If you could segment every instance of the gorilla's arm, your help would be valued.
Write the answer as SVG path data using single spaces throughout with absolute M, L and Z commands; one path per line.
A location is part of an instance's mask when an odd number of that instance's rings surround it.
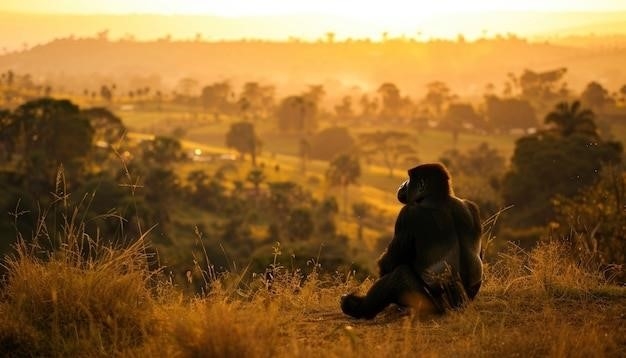
M 482 227 L 479 210 L 478 206 L 474 202 L 467 200 L 463 200 L 463 202 L 467 208 L 470 214 L 472 223 L 471 226 L 473 234 L 471 237 L 473 238 L 473 242 L 470 242 L 469 245 L 474 253 L 478 253 L 481 259 L 483 258 L 482 255 L 481 243 Z
M 413 222 L 418 216 L 418 208 L 409 206 L 404 206 L 401 210 L 395 224 L 394 236 L 385 251 L 378 260 L 379 272 L 381 277 L 391 272 L 397 267 L 403 264 L 410 264 L 414 259 L 415 253 L 414 244 L 414 233 L 409 229 L 409 225 L 414 228 L 417 223 Z

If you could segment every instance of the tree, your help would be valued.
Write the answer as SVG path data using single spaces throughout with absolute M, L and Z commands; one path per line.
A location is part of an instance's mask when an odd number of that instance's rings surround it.
M 274 95 L 275 89 L 271 86 L 262 86 L 255 82 L 246 82 L 243 87 L 239 100 L 239 104 L 243 111 L 251 116 L 254 122 L 258 119 L 267 117 L 274 103 Z
M 300 133 L 299 152 L 303 173 L 306 173 L 306 166 L 310 153 L 310 143 L 308 139 L 309 134 L 316 128 L 317 110 L 317 102 L 323 94 L 323 89 L 319 86 L 312 86 L 310 93 L 300 96 L 290 96 L 282 100 L 278 108 L 277 113 L 278 125 L 280 130 L 285 132 L 296 131 Z
M 471 105 L 466 103 L 456 103 L 448 106 L 448 107 L 439 127 L 443 129 L 448 130 L 452 133 L 454 146 L 457 146 L 459 134 L 462 130 L 476 128 L 482 126 L 482 120 Z
M 276 114 L 278 121 L 278 126 L 281 131 L 286 132 L 294 131 L 302 133 L 306 133 L 315 129 L 317 125 L 316 121 L 317 111 L 317 104 L 308 97 L 306 96 L 289 96 L 282 100 L 277 110 Z
M 355 184 L 360 176 L 361 174 L 361 170 L 359 162 L 357 158 L 348 154 L 341 154 L 331 161 L 326 173 L 326 179 L 331 187 L 339 186 L 343 189 L 344 203 L 344 210 L 347 210 L 348 206 L 348 194 L 347 194 L 349 185 Z
M 110 147 L 114 144 L 119 142 L 127 131 L 120 118 L 107 109 L 99 107 L 82 110 L 82 114 L 88 119 L 94 131 L 93 139 L 94 145 L 104 147 Z
M 215 114 L 229 112 L 231 105 L 230 98 L 232 94 L 232 90 L 231 86 L 228 82 L 224 81 L 223 82 L 219 82 L 203 87 L 201 93 L 200 100 L 205 111 L 211 111 Z
M 322 130 L 317 133 L 312 137 L 310 142 L 311 150 L 310 154 L 312 158 L 322 160 L 330 160 L 339 153 L 346 153 L 354 149 L 355 139 L 350 134 L 348 128 L 344 127 L 330 127 Z
M 486 142 L 482 142 L 477 146 L 468 150 L 467 152 L 461 152 L 455 149 L 444 152 L 440 160 L 443 162 L 451 173 L 473 176 L 488 176 L 491 174 L 498 176 L 504 172 L 506 162 L 505 159 L 499 151 L 491 146 Z
M 354 112 L 352 106 L 352 96 L 344 96 L 340 104 L 339 104 L 334 107 L 336 116 L 339 120 L 343 121 L 350 120 L 354 118 Z
M 14 150 L 20 154 L 23 173 L 27 174 L 28 180 L 40 180 L 44 182 L 53 179 L 59 165 L 63 164 L 66 177 L 75 179 L 81 175 L 85 169 L 85 162 L 92 149 L 93 130 L 88 119 L 81 112 L 78 106 L 67 100 L 57 100 L 49 98 L 44 98 L 24 103 L 13 112 L 13 118 L 9 125 L 3 129 L 13 136 Z
M 568 93 L 567 85 L 563 78 L 567 72 L 567 68 L 559 68 L 552 70 L 537 72 L 526 69 L 519 78 L 517 82 L 521 91 L 520 99 L 528 100 L 540 113 L 544 113 L 556 102 L 566 97 Z
M 449 87 L 445 83 L 437 81 L 427 84 L 427 92 L 423 101 L 427 105 L 431 108 L 436 116 L 440 116 L 443 112 L 443 107 L 457 96 L 453 95 Z
M 148 169 L 143 185 L 146 201 L 150 203 L 151 211 L 155 213 L 154 219 L 158 222 L 162 229 L 165 226 L 170 223 L 170 218 L 171 206 L 173 202 L 178 195 L 180 185 L 178 177 L 172 169 L 165 166 L 153 166 Z
M 377 131 L 370 133 L 364 133 L 360 135 L 360 148 L 361 152 L 368 156 L 380 157 L 383 163 L 388 170 L 389 176 L 393 177 L 393 171 L 404 157 L 405 158 L 416 153 L 412 143 L 417 141 L 411 137 L 407 132 L 391 131 Z
M 376 98 L 370 99 L 367 94 L 363 94 L 358 102 L 361 108 L 360 118 L 366 120 L 372 120 L 375 116 L 378 109 L 378 102 Z
M 588 84 L 584 90 L 581 95 L 581 102 L 588 106 L 593 110 L 597 112 L 601 111 L 608 105 L 613 105 L 615 101 L 611 97 L 608 91 L 600 84 L 594 81 L 593 81 Z
M 310 85 L 308 89 L 303 95 L 305 98 L 314 103 L 316 107 L 319 107 L 320 103 L 325 95 L 326 95 L 325 89 L 324 89 L 323 85 Z
M 158 136 L 151 140 L 141 142 L 142 155 L 144 162 L 150 166 L 157 167 L 163 166 L 168 167 L 177 162 L 186 158 L 186 156 L 179 141 L 173 138 L 162 136 Z
M 598 178 L 598 174 L 604 166 L 620 163 L 622 159 L 622 143 L 616 142 L 604 141 L 596 134 L 592 111 L 579 110 L 579 104 L 560 103 L 555 111 L 546 116 L 546 122 L 554 125 L 554 129 L 541 131 L 521 138 L 517 141 L 509 172 L 505 175 L 502 188 L 505 204 L 513 204 L 517 207 L 509 214 L 513 226 L 521 227 L 545 224 L 555 216 L 550 201 L 558 195 L 569 197 L 573 196 L 581 190 L 593 184 Z
M 595 115 L 590 109 L 582 109 L 580 101 L 575 101 L 571 103 L 571 105 L 566 102 L 562 102 L 556 105 L 555 110 L 551 112 L 546 116 L 545 123 L 554 126 L 554 128 L 561 136 L 566 137 L 576 133 L 587 135 L 593 138 L 598 137 L 597 129 L 594 120 Z
M 0 110 L 0 154 L 0 161 L 11 161 L 15 147 L 15 135 L 17 134 L 15 130 L 18 129 L 13 125 L 14 119 L 9 110 Z
M 256 157 L 260 150 L 261 141 L 256 135 L 254 126 L 255 125 L 249 122 L 238 122 L 232 124 L 226 135 L 226 146 L 229 148 L 233 148 L 244 158 L 246 154 L 250 154 L 253 166 L 256 166 Z
M 483 142 L 477 146 L 464 151 L 460 151 L 456 149 L 449 150 L 442 153 L 439 161 L 445 165 L 452 175 L 455 183 L 455 191 L 462 196 L 464 196 L 479 205 L 485 217 L 495 213 L 502 208 L 501 195 L 501 181 L 506 169 L 506 161 L 503 155 L 496 149 Z
M 186 180 L 191 184 L 191 188 L 188 189 L 192 202 L 197 205 L 205 208 L 209 210 L 216 210 L 223 207 L 225 195 L 225 188 L 217 177 L 209 177 L 204 170 L 196 170 L 189 173 Z
M 312 204 L 313 200 L 311 193 L 306 191 L 300 186 L 293 182 L 287 181 L 285 182 L 269 182 L 267 183 L 269 191 L 268 206 L 267 212 L 271 215 L 274 220 L 282 224 L 293 208 Z
M 112 103 L 113 99 L 113 91 L 108 86 L 104 85 L 100 87 L 100 95 L 104 101 L 110 105 Z
M 386 120 L 397 120 L 401 116 L 401 112 L 403 105 L 402 97 L 399 90 L 395 84 L 387 82 L 382 84 L 378 89 L 377 92 L 380 96 L 382 100 L 382 106 L 380 114 L 381 119 Z
M 501 130 L 524 129 L 537 127 L 538 123 L 535 110 L 528 101 L 514 98 L 500 98 L 493 95 L 485 97 L 487 123 L 492 127 Z

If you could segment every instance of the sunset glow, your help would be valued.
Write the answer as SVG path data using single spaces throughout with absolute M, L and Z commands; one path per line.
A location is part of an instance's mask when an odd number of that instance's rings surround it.
M 439 13 L 499 11 L 609 11 L 626 9 L 626 2 L 619 0 L 600 0 L 596 1 L 578 0 L 529 0 L 522 2 L 505 2 L 498 0 L 465 1 L 461 0 L 442 0 L 435 3 L 427 1 L 395 0 L 382 1 L 363 0 L 359 1 L 351 0 L 340 1 L 326 0 L 313 1 L 291 0 L 274 0 L 268 1 L 246 0 L 218 1 L 178 0 L 96 0 L 92 1 L 72 0 L 60 0 L 52 2 L 45 0 L 4 0 L 0 6 L 0 11 L 56 13 L 145 13 L 168 14 L 202 14 L 228 16 L 250 16 L 309 13 L 355 17 L 375 20 L 381 17 L 425 17 Z
M 275 40 L 285 40 L 291 36 L 314 41 L 329 32 L 335 33 L 338 40 L 367 37 L 374 40 L 381 40 L 381 34 L 385 33 L 392 37 L 401 36 L 424 39 L 433 38 L 456 38 L 460 33 L 469 40 L 488 35 L 513 33 L 526 37 L 540 35 L 577 26 L 593 24 L 586 14 L 593 12 L 615 13 L 626 10 L 626 2 L 619 0 L 530 0 L 522 2 L 505 2 L 497 0 L 468 1 L 462 0 L 421 1 L 401 0 L 375 1 L 371 0 L 319 1 L 285 0 L 242 0 L 220 1 L 175 0 L 61 0 L 53 2 L 46 0 L 5 0 L 0 3 L 0 15 L 10 13 L 66 16 L 87 15 L 158 15 L 167 17 L 159 21 L 139 19 L 132 24 L 102 21 L 102 24 L 81 24 L 62 20 L 52 28 L 43 29 L 39 21 L 22 30 L 22 38 L 11 37 L 4 40 L 8 48 L 15 48 L 18 44 L 36 42 L 70 34 L 83 35 L 109 28 L 111 36 L 119 38 L 131 34 L 139 39 L 154 39 L 168 34 L 175 38 L 188 38 L 200 34 L 216 39 L 259 38 Z M 271 19 L 261 25 L 249 21 L 231 26 L 211 20 L 207 16 L 234 19 Z M 621 32 L 609 26 L 602 30 L 611 33 Z M 561 14 L 558 19 L 546 16 L 557 13 Z M 198 18 L 192 19 L 183 17 L 193 16 Z

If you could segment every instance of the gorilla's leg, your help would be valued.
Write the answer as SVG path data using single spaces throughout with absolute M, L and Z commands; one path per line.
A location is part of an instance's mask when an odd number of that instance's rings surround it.
M 482 282 L 478 282 L 478 283 L 468 288 L 467 289 L 467 294 L 470 300 L 473 300 L 475 296 L 476 296 L 480 289 L 481 285 Z
M 410 307 L 414 309 L 419 313 L 432 312 L 436 311 L 435 306 L 424 289 L 422 284 L 414 274 L 409 266 L 401 265 L 388 274 L 382 277 L 375 282 L 366 295 L 362 297 L 353 294 L 347 295 L 342 297 L 341 304 L 342 311 L 346 314 L 356 318 L 372 319 L 387 306 L 392 303 Z

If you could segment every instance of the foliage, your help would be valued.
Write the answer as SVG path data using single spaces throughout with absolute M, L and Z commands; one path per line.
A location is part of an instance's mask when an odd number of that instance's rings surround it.
M 341 122 L 348 121 L 354 119 L 355 113 L 353 109 L 353 101 L 351 96 L 344 96 L 339 104 L 334 107 L 335 113 L 337 117 Z
M 226 194 L 226 189 L 220 180 L 215 175 L 212 177 L 208 176 L 204 170 L 197 170 L 189 173 L 187 179 L 189 185 L 187 188 L 187 192 L 190 198 L 191 203 L 198 207 L 204 208 L 210 211 L 218 211 L 223 205 Z
M 356 157 L 346 154 L 341 154 L 332 160 L 326 173 L 326 178 L 331 186 L 340 186 L 344 187 L 356 183 L 361 174 L 360 164 Z
M 311 158 L 316 159 L 329 161 L 335 156 L 342 153 L 346 153 L 350 152 L 355 144 L 354 138 L 350 134 L 348 128 L 344 127 L 329 127 L 318 132 L 310 139 L 311 153 Z
M 360 153 L 367 157 L 372 157 L 379 158 L 388 170 L 389 177 L 393 177 L 393 171 L 403 159 L 413 158 L 416 151 L 413 146 L 417 139 L 412 138 L 408 133 L 404 132 L 390 130 L 388 131 L 379 131 L 368 133 L 362 133 L 359 138 Z
M 441 116 L 446 105 L 456 97 L 452 92 L 448 85 L 440 81 L 435 81 L 427 84 L 427 92 L 423 101 L 427 106 L 431 109 L 435 116 Z
M 83 167 L 88 154 L 92 147 L 93 130 L 88 119 L 82 114 L 77 106 L 67 100 L 57 100 L 45 98 L 27 102 L 15 109 L 11 115 L 4 118 L 1 137 L 9 153 L 9 157 L 18 156 L 18 161 L 22 174 L 29 173 L 26 179 L 31 185 L 41 185 L 54 176 L 59 165 L 63 164 L 65 171 L 73 177 L 80 177 L 83 173 Z
M 290 96 L 283 99 L 280 103 L 277 109 L 276 115 L 279 130 L 286 132 L 290 132 L 294 131 L 304 133 L 312 132 L 317 126 L 317 111 L 318 113 L 317 103 L 304 94 L 299 96 Z
M 506 174 L 503 184 L 503 197 L 506 204 L 514 204 L 512 224 L 518 227 L 546 224 L 554 215 L 553 208 L 549 204 L 551 199 L 558 195 L 570 197 L 597 181 L 599 172 L 604 165 L 621 162 L 622 148 L 621 143 L 604 141 L 596 134 L 591 112 L 578 111 L 578 105 L 560 104 L 557 109 L 546 117 L 546 122 L 556 125 L 554 130 L 543 131 L 518 139 L 512 160 L 510 171 Z
M 581 109 L 581 105 L 580 101 L 575 101 L 571 103 L 571 105 L 566 102 L 561 102 L 557 104 L 555 110 L 549 113 L 545 119 L 545 123 L 549 125 L 553 125 L 554 129 L 563 137 L 568 137 L 575 133 L 587 136 L 592 139 L 598 137 L 597 130 L 594 120 L 595 115 L 590 109 Z
M 611 97 L 608 91 L 598 82 L 593 81 L 588 83 L 583 91 L 580 96 L 581 100 L 585 105 L 590 107 L 593 111 L 601 111 L 608 106 L 615 104 L 615 100 Z
M 260 151 L 261 141 L 256 134 L 254 124 L 247 122 L 238 122 L 231 125 L 229 130 L 226 135 L 226 147 L 233 148 L 238 151 L 243 158 L 247 153 L 251 156 L 253 165 L 256 166 L 256 158 Z
M 224 81 L 225 82 L 219 82 L 203 87 L 201 91 L 200 101 L 205 110 L 215 113 L 229 113 L 232 106 L 230 100 L 232 89 L 228 82 Z
M 483 214 L 491 215 L 501 209 L 499 192 L 500 192 L 501 179 L 505 172 L 505 158 L 501 155 L 499 151 L 484 142 L 464 153 L 455 149 L 449 150 L 441 154 L 440 160 L 448 169 L 452 175 L 454 183 L 455 192 L 462 197 L 472 200 L 480 207 Z
M 306 240 L 310 238 L 313 232 L 314 228 L 314 224 L 311 211 L 305 208 L 293 208 L 287 218 L 286 226 L 287 236 L 291 239 L 302 240 Z
M 465 103 L 454 103 L 449 105 L 444 115 L 439 124 L 440 128 L 452 132 L 455 147 L 457 145 L 459 133 L 465 130 L 472 129 L 480 129 L 485 127 L 482 119 L 475 111 L 471 104 Z
M 244 116 L 250 116 L 254 122 L 260 119 L 264 119 L 268 117 L 274 105 L 274 100 L 275 88 L 272 86 L 263 86 L 256 82 L 246 82 L 244 85 L 240 95 L 239 103 Z
M 558 68 L 556 69 L 539 72 L 526 69 L 515 81 L 520 91 L 520 98 L 528 101 L 541 113 L 550 108 L 556 103 L 565 99 L 568 93 L 567 84 L 564 80 L 564 77 L 567 72 L 567 68 Z
M 585 189 L 574 197 L 560 196 L 554 199 L 553 203 L 556 213 L 556 220 L 551 226 L 556 229 L 554 236 L 566 240 L 570 255 L 580 260 L 596 262 L 604 267 L 609 275 L 616 275 L 616 279 L 623 283 L 626 282 L 626 274 L 623 269 L 626 262 L 626 212 L 623 207 L 626 203 L 626 172 L 619 167 L 608 167 L 603 169 L 599 179 L 595 185 Z M 617 272 L 611 269 L 611 265 L 616 265 Z
M 380 110 L 379 116 L 382 121 L 398 121 L 399 119 L 407 117 L 407 111 L 410 107 L 410 100 L 406 97 L 402 97 L 398 88 L 395 84 L 388 82 L 381 84 L 377 91 L 382 100 L 382 106 Z
M 538 125 L 536 114 L 534 109 L 528 101 L 515 98 L 500 98 L 494 95 L 485 96 L 486 108 L 486 114 L 489 126 L 493 128 L 506 131 L 518 128 L 525 129 L 530 128 L 534 128 Z
M 354 156 L 347 154 L 340 154 L 331 161 L 326 172 L 326 179 L 330 187 L 339 186 L 343 189 L 343 195 L 344 209 L 348 211 L 348 187 L 351 185 L 356 183 L 361 174 L 361 170 L 359 160 Z
M 144 165 L 161 167 L 160 166 L 170 167 L 174 164 L 182 160 L 186 159 L 186 155 L 183 151 L 182 146 L 178 140 L 170 137 L 162 136 L 157 136 L 152 140 L 145 140 L 140 144 L 140 148 Z

